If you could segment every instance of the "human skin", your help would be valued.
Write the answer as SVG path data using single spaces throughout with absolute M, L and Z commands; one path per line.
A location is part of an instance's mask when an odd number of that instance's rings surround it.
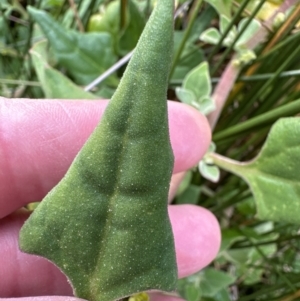
M 66 172 L 75 156 L 98 123 L 107 104 L 104 100 L 94 101 L 74 100 L 70 101 L 57 100 L 6 99 L 0 97 L 0 280 L 0 299 L 10 301 L 18 300 L 27 301 L 71 301 L 80 299 L 72 297 L 72 290 L 65 276 L 54 265 L 43 258 L 20 252 L 18 246 L 18 235 L 20 228 L 30 213 L 21 207 L 31 202 L 40 200 L 56 185 Z M 220 246 L 220 230 L 216 218 L 207 210 L 198 206 L 188 205 L 173 206 L 169 205 L 169 213 L 174 235 L 179 278 L 185 277 L 199 271 L 214 259 Z M 170 187 L 170 199 L 174 196 L 185 171 L 196 165 L 206 152 L 211 138 L 210 128 L 205 117 L 190 107 L 183 104 L 168 102 L 170 137 L 175 159 L 172 181 Z M 156 293 L 151 295 L 151 301 L 171 301 L 178 298 Z

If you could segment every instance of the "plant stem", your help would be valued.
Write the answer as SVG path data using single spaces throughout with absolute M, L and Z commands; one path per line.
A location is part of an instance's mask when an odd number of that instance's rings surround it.
M 280 28 L 269 42 L 266 47 L 265 46 L 264 53 L 265 53 L 271 50 L 278 42 L 286 37 L 291 31 L 299 20 L 300 10 L 300 6 L 296 6 L 294 10 L 287 20 L 284 22 Z
M 292 236 L 279 239 L 277 239 L 266 241 L 250 244 L 241 244 L 241 242 L 237 242 L 237 244 L 233 246 L 233 249 L 237 249 L 248 248 L 254 246 L 261 246 L 271 244 L 276 244 L 282 242 L 293 240 L 299 240 L 300 236 L 298 235 L 294 235 Z
M 124 29 L 126 25 L 127 20 L 126 19 L 126 14 L 128 2 L 127 0 L 121 0 L 120 11 L 120 29 L 121 31 L 124 30 Z
M 134 48 L 132 51 L 122 58 L 98 77 L 88 85 L 86 86 L 84 90 L 87 91 L 89 91 L 98 85 L 104 80 L 111 75 L 116 71 L 122 66 L 128 62 L 133 54 L 134 52 Z M 185 7 L 184 3 L 175 13 L 175 14 L 174 18 L 176 19 L 180 13 L 182 9 L 186 8 Z M 92 0 L 94 1 L 96 0 Z
M 227 36 L 233 26 L 237 22 L 244 10 L 244 9 L 248 4 L 250 0 L 244 0 L 243 2 L 236 13 L 235 12 L 234 16 L 230 22 L 224 33 L 222 35 L 216 46 L 215 46 L 213 50 L 208 57 L 207 60 L 210 62 L 212 58 L 218 51 L 222 45 L 222 43 Z
M 239 228 L 239 231 L 247 238 L 249 242 L 251 247 L 254 247 L 264 260 L 264 262 L 265 262 L 269 263 L 272 268 L 273 271 L 278 274 L 279 278 L 281 278 L 283 282 L 285 282 L 288 287 L 293 291 L 296 291 L 296 289 L 294 286 L 288 279 L 279 269 L 273 268 L 272 264 L 271 264 L 269 259 L 256 244 L 254 244 L 252 240 L 245 231 L 244 232 L 242 228 Z
M 183 38 L 177 51 L 175 54 L 169 78 L 171 78 L 174 72 L 178 62 L 182 53 L 187 40 L 189 36 L 197 16 L 199 10 L 203 1 L 201 0 L 196 0 L 194 3 L 191 14 L 189 22 L 184 34 Z
M 266 28 L 261 28 L 251 39 L 247 42 L 247 46 L 251 49 L 255 49 L 253 48 L 258 44 L 258 40 L 263 42 L 268 33 L 265 29 Z M 278 12 L 286 12 L 287 10 L 298 2 L 298 0 L 286 0 L 280 7 L 266 23 L 267 23 L 267 25 L 271 26 L 274 21 L 275 17 Z M 259 66 L 259 63 L 256 63 L 248 68 L 247 73 L 246 71 L 246 76 L 250 76 L 255 73 Z M 244 85 L 243 83 L 239 83 L 235 88 L 234 92 L 231 94 L 230 99 L 234 99 L 238 94 L 240 92 Z M 261 55 L 266 55 L 268 54 L 266 50 L 264 48 Z M 270 52 L 273 52 L 273 49 L 269 48 Z M 260 59 L 256 60 L 260 62 Z
M 241 162 L 236 161 L 221 155 L 216 153 L 211 153 L 207 155 L 210 159 L 212 159 L 214 164 L 219 167 L 223 169 L 239 176 L 242 177 L 240 170 L 243 169 L 244 166 L 248 164 L 247 163 Z
M 268 112 L 248 120 L 244 122 L 230 127 L 222 131 L 218 132 L 213 136 L 213 140 L 216 141 L 224 139 L 234 135 L 240 134 L 249 130 L 253 130 L 257 127 L 265 126 L 276 121 L 278 118 L 290 116 L 300 113 L 300 99 L 293 102 L 276 108 Z
M 84 26 L 86 29 L 89 20 L 93 12 L 94 7 L 96 3 L 96 0 L 90 0 L 88 7 L 84 13 L 81 19 Z
M 242 201 L 249 197 L 249 196 L 245 196 L 242 198 L 239 196 L 242 194 L 246 191 L 248 190 L 250 196 L 250 190 L 249 192 L 248 188 L 244 188 L 246 189 L 239 191 L 235 191 L 235 195 L 231 196 L 232 195 L 228 195 L 231 197 L 229 199 L 223 202 L 219 205 L 212 208 L 210 210 L 215 214 L 225 209 Z
M 84 32 L 84 27 L 79 16 L 77 7 L 74 1 L 75 0 L 68 0 L 72 11 L 73 11 L 74 16 L 74 20 L 76 20 L 77 25 L 78 29 L 80 32 Z
M 144 11 L 144 15 L 146 16 L 147 20 L 150 14 L 151 4 L 151 0 L 146 0 L 146 5 Z
M 265 73 L 261 74 L 257 74 L 250 76 L 242 76 L 237 79 L 237 81 L 246 82 L 264 81 L 270 79 L 268 78 L 274 77 L 275 73 Z M 279 74 L 278 77 L 279 78 L 292 77 L 292 76 L 296 77 L 299 76 L 300 78 L 300 69 L 298 70 L 293 70 L 285 71 Z M 183 84 L 181 83 L 184 81 L 180 80 L 182 79 L 176 80 L 177 79 L 170 81 L 170 84 L 175 86 L 179 86 Z M 213 84 L 220 82 L 222 79 L 222 77 L 219 78 L 215 77 L 213 78 L 211 78 L 212 85 Z
M 278 78 L 279 74 L 281 74 L 290 64 L 296 57 L 298 57 L 300 49 L 300 45 L 298 45 L 290 55 L 285 60 L 279 67 L 272 78 L 271 78 L 264 84 L 258 89 L 254 89 L 251 91 L 254 91 L 244 104 L 243 108 L 240 108 L 239 112 L 231 119 L 230 124 L 234 124 L 238 122 L 250 109 L 253 105 L 253 103 L 261 98 L 272 86 Z
M 236 43 L 241 36 L 247 28 L 250 23 L 255 16 L 258 12 L 262 6 L 264 4 L 265 0 L 261 0 L 259 4 L 252 13 L 251 15 L 244 25 L 238 33 L 232 43 L 226 50 L 212 71 L 212 75 L 214 75 L 219 69 L 222 65 L 227 57 L 228 54 L 233 50 Z
M 2 79 L 0 77 L 0 83 L 3 84 L 17 85 L 32 86 L 40 87 L 42 85 L 38 82 L 22 80 L 18 80 Z
M 259 62 L 266 59 L 268 57 L 273 54 L 277 52 L 281 49 L 285 47 L 291 42 L 298 39 L 300 35 L 300 32 L 297 33 L 288 37 L 281 42 L 280 42 L 276 45 L 275 45 L 266 53 L 263 52 L 257 59 L 256 61 Z
M 250 82 L 255 81 L 266 80 L 271 78 L 274 77 L 275 73 L 266 73 L 262 74 L 258 74 L 250 76 L 242 76 L 238 79 L 239 81 Z M 292 70 L 288 71 L 285 71 L 279 74 L 278 77 L 281 78 L 296 76 L 300 76 L 300 70 Z
M 130 52 L 116 63 L 108 69 L 92 82 L 84 88 L 84 91 L 89 91 L 99 84 L 105 79 L 116 71 L 122 66 L 128 62 L 132 56 L 134 52 L 134 50 L 133 50 Z
M 291 301 L 296 300 L 299 296 L 300 298 L 300 290 L 297 291 L 279 300 L 280 301 Z
M 222 75 L 221 79 L 214 90 L 212 97 L 212 98 L 215 102 L 216 108 L 213 112 L 209 114 L 208 119 L 210 125 L 212 130 L 213 130 L 216 125 L 216 124 L 224 106 L 230 92 L 237 78 L 240 71 L 240 69 L 235 67 L 234 68 L 233 61 L 235 60 L 235 56 L 234 56 L 226 68 Z
M 286 91 L 293 91 L 293 87 L 296 85 L 299 80 L 298 78 L 290 78 L 290 80 L 284 82 L 282 81 L 281 80 L 278 84 L 278 89 L 274 89 L 274 92 L 269 95 L 261 104 L 261 105 L 256 108 L 251 114 L 251 116 L 257 116 L 262 114 L 270 110 L 278 101 L 282 102 L 282 105 L 292 101 L 294 98 L 290 99 L 290 101 L 287 101 L 286 97 L 287 95 Z

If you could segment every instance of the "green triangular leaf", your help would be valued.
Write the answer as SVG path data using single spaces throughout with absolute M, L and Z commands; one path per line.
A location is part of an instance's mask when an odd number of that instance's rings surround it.
M 257 32 L 261 27 L 261 25 L 259 21 L 255 19 L 252 19 L 251 21 L 244 32 L 243 33 L 238 40 L 235 46 L 237 48 L 241 48 L 244 44 L 245 46 L 246 42 L 250 40 Z M 241 31 L 245 24 L 248 20 L 248 18 L 245 18 L 241 20 L 238 26 L 238 31 Z
M 241 163 L 216 155 L 211 155 L 215 164 L 244 178 L 248 183 L 254 195 L 257 207 L 257 216 L 262 219 L 300 224 L 300 175 L 299 171 L 300 161 L 300 117 L 294 118 L 285 118 L 281 119 L 274 124 L 260 153 L 254 160 L 246 163 Z
M 214 28 L 210 28 L 206 30 L 200 35 L 199 39 L 204 42 L 215 45 L 218 43 L 221 37 L 221 36 L 218 30 Z
M 195 102 L 196 102 L 196 97 L 194 93 L 193 92 L 186 89 L 180 87 L 176 87 L 175 91 L 177 96 L 181 102 L 191 105 Z
M 215 183 L 219 181 L 220 175 L 220 170 L 217 166 L 208 164 L 203 160 L 201 160 L 198 167 L 200 172 L 203 177 Z
M 226 288 L 234 282 L 235 278 L 229 274 L 212 268 L 207 268 L 202 271 L 186 278 L 179 280 L 179 294 L 187 300 L 195 301 L 195 300 L 199 301 L 200 296 L 204 299 L 204 297 L 209 297 L 213 298 L 221 291 Z
M 166 99 L 169 73 L 172 55 L 173 17 L 173 0 L 159 0 L 150 18 L 119 86 L 107 108 L 100 123 L 75 159 L 64 178 L 44 199 L 23 226 L 20 235 L 20 246 L 21 250 L 45 257 L 54 262 L 68 277 L 73 287 L 76 296 L 91 301 L 112 301 L 142 291 L 153 289 L 169 291 L 176 290 L 177 272 L 173 236 L 167 210 L 168 191 L 173 167 L 173 157 L 168 130 L 167 105 Z
M 207 62 L 203 62 L 189 72 L 184 79 L 182 87 L 183 88 L 187 90 L 191 91 L 195 94 L 197 99 L 201 99 L 205 96 L 210 96 L 212 89 L 211 81 L 210 79 L 208 63 Z
M 237 34 L 237 30 L 235 25 L 234 25 L 226 36 L 222 43 L 223 45 L 228 47 L 229 46 L 232 44 Z M 229 25 L 231 20 L 227 17 L 225 15 L 221 15 L 220 20 L 220 31 L 222 35 L 226 30 Z
M 216 108 L 215 104 L 212 98 L 208 96 L 203 96 L 205 97 L 200 98 L 199 103 L 199 110 L 203 113 L 201 114 L 207 115 L 215 110 Z
M 211 268 L 206 268 L 206 269 L 201 272 L 200 271 L 201 277 L 200 285 L 202 292 L 203 296 L 212 297 L 213 297 L 221 290 L 228 287 L 230 285 L 235 282 L 235 277 L 234 277 L 227 273 Z
M 185 286 L 185 297 L 187 301 L 197 301 L 201 300 L 201 290 L 193 284 L 190 284 L 190 283 Z
M 231 21 L 232 20 L 224 15 L 221 15 L 220 20 L 220 31 L 222 35 L 225 32 Z M 237 30 L 235 24 L 231 29 L 229 33 L 228 34 L 227 39 L 228 37 L 229 36 L 232 41 L 235 37 L 237 33 Z

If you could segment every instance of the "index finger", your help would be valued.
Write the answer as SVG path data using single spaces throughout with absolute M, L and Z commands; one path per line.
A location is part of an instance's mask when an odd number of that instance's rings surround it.
M 96 101 L 74 100 L 70 101 L 64 100 L 8 99 L 0 98 L 0 218 L 30 202 L 41 200 L 46 194 L 50 190 L 56 185 L 66 172 L 72 161 L 99 121 L 108 102 L 103 100 Z M 207 150 L 211 136 L 209 126 L 205 117 L 190 107 L 179 103 L 169 102 L 168 107 L 169 112 L 170 138 L 175 157 L 174 173 L 189 169 L 197 163 Z

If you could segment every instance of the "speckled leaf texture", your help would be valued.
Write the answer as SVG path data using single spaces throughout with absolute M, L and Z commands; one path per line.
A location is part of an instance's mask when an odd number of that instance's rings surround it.
M 47 195 L 22 228 L 20 234 L 20 247 L 23 251 L 45 257 L 55 263 L 68 277 L 73 287 L 76 296 L 93 301 L 107 301 L 119 299 L 137 292 L 153 289 L 172 291 L 176 288 L 177 272 L 173 236 L 167 210 L 167 197 L 173 166 L 173 155 L 169 138 L 166 97 L 168 78 L 172 54 L 173 36 L 173 0 L 159 0 L 147 24 L 121 82 L 104 114 L 100 123 L 77 156 L 62 181 Z
M 256 200 L 258 218 L 300 224 L 300 138 L 300 117 L 293 118 L 284 118 L 277 121 L 270 131 L 266 142 L 257 158 L 245 166 L 244 177 L 251 187 Z
M 259 219 L 292 223 L 300 225 L 300 129 L 300 117 L 293 117 L 291 118 L 283 118 L 277 121 L 272 127 L 265 143 L 258 156 L 249 162 L 242 163 L 225 159 L 216 155 L 213 156 L 213 160 L 219 166 L 242 177 L 246 180 L 250 187 L 254 196 L 257 208 L 257 215 Z

